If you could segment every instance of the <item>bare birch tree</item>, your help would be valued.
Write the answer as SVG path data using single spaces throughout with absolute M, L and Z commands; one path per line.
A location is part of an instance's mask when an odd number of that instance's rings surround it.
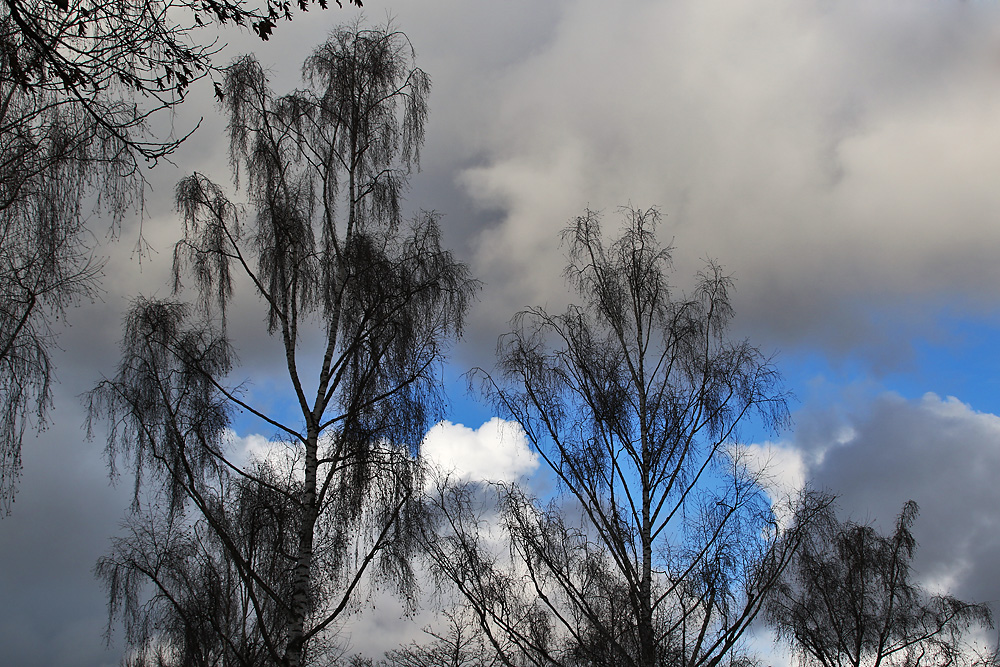
M 385 658 L 377 663 L 377 667 L 498 667 L 502 664 L 499 656 L 484 636 L 472 611 L 466 607 L 460 607 L 444 611 L 440 614 L 444 617 L 444 627 L 427 627 L 424 632 L 431 640 L 421 643 L 415 640 L 404 646 L 385 652 Z
M 967 641 L 971 629 L 992 627 L 992 613 L 987 605 L 963 602 L 950 595 L 929 595 L 913 580 L 912 561 L 917 545 L 911 530 L 919 508 L 911 500 L 903 506 L 891 535 L 882 536 L 870 525 L 839 521 L 831 507 L 822 514 L 768 600 L 767 617 L 779 636 L 798 654 L 804 664 L 819 667 L 920 667 L 925 664 L 940 667 L 974 664 L 982 657 Z
M 187 135 L 153 133 L 150 120 L 167 115 L 183 101 L 194 82 L 207 76 L 222 76 L 212 61 L 220 49 L 216 27 L 227 24 L 243 25 L 266 40 L 279 19 L 293 16 L 290 0 L 273 0 L 260 7 L 237 0 L 208 0 L 193 3 L 180 0 L 119 0 L 70 2 L 66 0 L 1 0 L 0 9 L 0 305 L 0 513 L 10 509 L 21 467 L 21 452 L 26 426 L 43 427 L 51 400 L 53 325 L 75 301 L 94 297 L 102 263 L 94 257 L 93 227 L 87 217 L 105 217 L 106 229 L 114 230 L 127 213 L 141 213 L 146 167 L 172 154 Z M 296 4 L 302 12 L 312 3 L 302 0 Z M 224 94 L 217 80 L 216 95 Z
M 729 659 L 762 608 L 763 596 L 788 562 L 801 535 L 780 528 L 754 472 L 746 468 L 738 428 L 752 417 L 765 427 L 778 427 L 788 418 L 777 369 L 752 344 L 728 338 L 731 281 L 716 264 L 708 264 L 690 297 L 669 285 L 670 250 L 656 242 L 657 210 L 624 209 L 624 232 L 610 245 L 604 244 L 597 214 L 588 211 L 565 232 L 570 260 L 565 274 L 583 302 L 558 316 L 536 307 L 516 315 L 513 331 L 499 340 L 497 373 L 476 372 L 486 394 L 503 415 L 517 421 L 558 482 L 560 495 L 544 503 L 515 485 L 495 486 L 497 522 L 509 541 L 509 554 L 499 553 L 479 531 L 490 522 L 479 493 L 454 487 L 439 490 L 437 530 L 427 541 L 438 573 L 455 583 L 477 611 L 484 632 L 505 656 L 505 664 L 560 665 L 714 666 Z M 810 505 L 826 501 L 808 496 Z
M 141 585 L 161 582 L 136 569 L 131 552 L 156 557 L 159 532 L 180 531 L 184 543 L 208 534 L 234 577 L 238 599 L 250 601 L 238 632 L 252 634 L 265 664 L 299 667 L 317 656 L 323 634 L 342 618 L 367 576 L 390 586 L 412 604 L 413 575 L 408 563 L 421 522 L 419 445 L 437 407 L 439 367 L 448 341 L 460 332 L 464 312 L 477 283 L 441 246 L 435 217 L 425 213 L 407 224 L 401 219 L 400 196 L 419 154 L 427 112 L 428 76 L 413 65 L 414 51 L 403 33 L 359 26 L 338 29 L 304 64 L 305 89 L 281 97 L 272 93 L 262 66 L 247 56 L 227 70 L 224 94 L 234 175 L 246 186 L 251 211 L 245 215 L 206 177 L 194 174 L 178 184 L 177 197 L 186 231 L 175 252 L 175 291 L 180 294 L 183 280 L 192 280 L 199 298 L 195 307 L 176 300 L 138 300 L 126 320 L 121 363 L 115 377 L 101 383 L 90 395 L 90 414 L 110 421 L 109 458 L 128 460 L 135 469 L 138 500 L 151 493 L 165 510 L 149 536 L 125 537 L 98 566 L 110 592 L 111 612 L 153 631 L 137 635 L 145 644 L 167 641 L 170 655 L 191 655 L 203 641 L 198 633 L 164 634 L 152 615 L 188 627 L 173 591 L 142 607 Z M 251 289 L 263 304 L 267 331 L 280 342 L 287 378 L 285 402 L 270 413 L 250 399 L 233 377 L 238 371 L 227 323 L 227 308 L 239 286 Z M 232 423 L 237 411 L 276 434 L 296 475 L 283 481 L 260 473 L 260 465 L 244 465 L 232 444 Z M 273 543 L 250 548 L 239 513 L 265 513 Z M 206 624 L 223 650 L 242 644 L 225 623 Z M 254 506 L 224 501 L 233 485 L 257 489 L 241 495 Z M 270 493 L 280 502 L 260 504 L 256 499 Z

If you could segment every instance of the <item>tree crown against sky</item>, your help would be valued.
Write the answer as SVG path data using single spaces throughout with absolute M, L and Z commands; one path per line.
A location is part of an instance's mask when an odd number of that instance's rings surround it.
M 27 96 L 47 97 L 50 104 L 71 104 L 78 107 L 133 152 L 133 157 L 156 161 L 175 150 L 178 140 L 161 141 L 144 139 L 146 120 L 158 111 L 182 103 L 192 83 L 217 68 L 211 59 L 222 49 L 217 36 L 208 35 L 209 28 L 233 24 L 253 30 L 262 40 L 267 40 L 279 19 L 292 19 L 293 7 L 291 0 L 268 0 L 263 8 L 238 0 L 123 0 L 71 3 L 66 0 L 4 0 L 0 7 L 0 19 L 3 80 Z M 143 108 L 133 107 L 132 115 L 106 115 L 109 101 L 134 99 Z M 326 8 L 327 0 L 296 0 L 297 9 L 304 12 L 313 4 Z M 361 6 L 360 0 L 348 0 L 350 4 Z
M 293 10 L 289 0 L 269 1 L 262 9 L 238 0 L 123 0 L 71 3 L 64 0 L 4 0 L 0 5 L 0 211 L 4 218 L 0 247 L 0 402 L 0 511 L 9 509 L 14 497 L 25 430 L 29 425 L 43 426 L 51 400 L 53 321 L 64 315 L 67 305 L 96 295 L 102 263 L 93 255 L 93 230 L 85 221 L 88 206 L 106 218 L 112 231 L 130 211 L 142 214 L 146 166 L 171 155 L 188 135 L 160 137 L 150 129 L 151 122 L 184 101 L 192 83 L 206 76 L 222 77 L 212 60 L 222 48 L 213 29 L 230 23 L 246 27 L 266 41 L 279 18 L 291 19 Z M 298 10 L 306 11 L 311 3 L 299 0 Z M 221 83 L 216 81 L 216 95 L 222 95 Z
M 44 51 L 29 44 L 6 3 L 0 16 L 0 214 L 3 218 L 0 251 L 0 406 L 0 510 L 10 510 L 21 466 L 21 448 L 28 425 L 43 426 L 51 400 L 53 321 L 61 317 L 68 305 L 97 294 L 101 263 L 93 255 L 94 237 L 85 220 L 91 206 L 106 217 L 112 230 L 142 197 L 135 155 L 122 137 L 143 123 L 130 99 L 113 97 L 89 87 L 83 100 L 49 80 L 26 79 L 25 66 L 42 77 Z M 41 12 L 57 11 L 50 3 L 37 4 Z
M 438 629 L 424 628 L 425 639 L 423 643 L 413 640 L 408 644 L 385 652 L 385 658 L 375 663 L 372 667 L 498 667 L 502 664 L 500 657 L 485 637 L 472 610 L 464 606 L 441 610 L 444 627 Z
M 419 445 L 438 407 L 439 368 L 449 341 L 460 333 L 465 310 L 477 285 L 464 266 L 442 248 L 435 215 L 424 213 L 406 223 L 399 202 L 423 139 L 430 79 L 414 63 L 412 46 L 401 32 L 357 24 L 335 30 L 305 63 L 306 88 L 282 96 L 273 93 L 263 69 L 253 57 L 242 57 L 227 70 L 222 104 L 228 120 L 233 174 L 249 196 L 249 211 L 231 202 L 222 188 L 198 173 L 179 182 L 176 195 L 186 232 L 175 248 L 175 298 L 136 301 L 127 318 L 118 373 L 90 393 L 90 417 L 109 420 L 108 457 L 130 461 L 136 476 L 136 506 L 126 532 L 97 567 L 109 590 L 111 616 L 124 618 L 129 642 L 152 661 L 165 645 L 174 658 L 197 655 L 239 661 L 262 655 L 266 662 L 293 667 L 322 657 L 328 632 L 350 611 L 357 592 L 372 580 L 393 587 L 411 606 L 414 581 L 409 562 L 421 521 Z M 227 305 L 242 288 L 254 293 L 265 311 L 266 331 L 279 342 L 287 378 L 285 401 L 269 411 L 235 378 L 239 371 L 227 320 Z M 235 448 L 233 426 L 237 412 L 274 434 L 273 456 L 252 456 Z M 178 301 L 187 280 L 195 287 L 196 306 Z
M 975 650 L 969 640 L 974 630 L 993 628 L 993 615 L 988 605 L 963 602 L 948 594 L 929 595 L 914 579 L 912 561 L 917 545 L 911 530 L 919 509 L 913 501 L 906 502 L 896 518 L 893 533 L 882 536 L 872 525 L 838 520 L 831 505 L 820 514 L 767 603 L 767 618 L 778 637 L 788 643 L 804 664 L 819 667 L 908 667 L 995 664 L 995 655 Z
M 513 331 L 498 342 L 498 373 L 474 372 L 494 406 L 518 424 L 556 479 L 562 494 L 546 503 L 511 484 L 496 488 L 501 531 L 510 544 L 510 560 L 490 551 L 490 539 L 477 534 L 482 520 L 477 493 L 462 487 L 441 487 L 437 496 L 440 531 L 428 540 L 438 574 L 454 582 L 477 612 L 481 626 L 507 664 L 715 665 L 730 658 L 761 609 L 763 596 L 786 565 L 809 521 L 785 530 L 778 524 L 756 472 L 747 467 L 739 442 L 739 428 L 753 415 L 768 427 L 781 426 L 788 416 L 777 370 L 756 347 L 728 336 L 731 281 L 718 266 L 709 262 L 690 297 L 669 285 L 670 252 L 654 237 L 659 211 L 625 208 L 621 236 L 605 244 L 598 215 L 587 211 L 565 233 L 570 255 L 565 275 L 583 302 L 556 316 L 536 307 L 516 315 Z M 806 496 L 803 517 L 829 500 Z
M 94 238 L 85 220 L 88 206 L 84 199 L 97 190 L 103 210 L 110 214 L 112 226 L 121 218 L 137 194 L 129 181 L 129 162 L 120 152 L 121 146 L 90 118 L 57 105 L 36 113 L 35 102 L 0 80 L 0 244 L 0 515 L 11 508 L 21 467 L 21 450 L 28 425 L 43 426 L 50 405 L 53 374 L 54 322 L 64 315 L 66 307 L 80 300 L 96 296 L 102 264 L 93 254 Z M 33 115 L 27 120 L 21 117 L 26 113 Z

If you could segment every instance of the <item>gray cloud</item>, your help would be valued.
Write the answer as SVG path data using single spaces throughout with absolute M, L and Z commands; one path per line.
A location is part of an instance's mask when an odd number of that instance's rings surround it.
M 916 559 L 921 574 L 929 583 L 947 586 L 954 595 L 967 599 L 1000 603 L 1000 584 L 995 577 L 1000 561 L 1000 520 L 995 509 L 1000 506 L 1000 487 L 996 483 L 995 472 L 1000 469 L 1000 416 L 976 411 L 957 399 L 928 394 L 912 401 L 891 393 L 882 393 L 865 406 L 835 416 L 823 409 L 808 409 L 796 417 L 801 426 L 794 439 L 813 463 L 809 468 L 811 483 L 838 494 L 842 513 L 860 521 L 874 520 L 884 531 L 891 531 L 895 517 L 906 500 L 915 500 L 922 510 L 913 530 L 920 545 Z
M 36 441 L 26 440 L 24 452 L 24 472 L 20 490 L 11 515 L 0 520 L 0 611 L 0 644 L 3 648 L 2 664 L 23 667 L 91 667 L 117 664 L 122 650 L 120 638 L 109 650 L 102 639 L 106 623 L 104 591 L 91 573 L 95 562 L 105 552 L 129 500 L 129 481 L 112 488 L 100 452 L 100 444 L 83 442 L 80 429 L 84 416 L 74 405 L 59 404 L 59 421 Z
M 719 259 L 737 278 L 740 328 L 767 345 L 820 347 L 839 356 L 853 355 L 892 368 L 908 354 L 885 322 L 907 323 L 919 331 L 934 327 L 926 312 L 952 303 L 973 313 L 995 308 L 1000 228 L 994 221 L 1000 194 L 993 181 L 1000 162 L 1000 9 L 988 4 L 919 2 L 905 4 L 768 0 L 759 3 L 638 0 L 610 5 L 600 1 L 488 4 L 441 1 L 392 7 L 395 24 L 408 33 L 435 85 L 422 172 L 413 176 L 408 206 L 441 211 L 446 239 L 486 283 L 482 304 L 474 312 L 462 358 L 479 364 L 513 313 L 531 303 L 559 308 L 570 298 L 563 286 L 558 231 L 587 206 L 604 211 L 611 227 L 619 204 L 659 205 L 667 216 L 661 236 L 674 242 L 681 283 L 707 255 Z M 203 117 L 201 129 L 178 157 L 179 169 L 157 169 L 145 228 L 164 261 L 179 231 L 170 200 L 177 177 L 197 169 L 227 183 L 224 130 L 206 87 L 174 122 L 180 133 Z M 266 49 L 243 35 L 228 34 L 230 56 L 252 47 L 270 68 L 276 90 L 298 87 L 298 65 L 334 24 L 357 15 L 352 9 L 282 25 Z M 109 270 L 109 283 L 135 294 L 134 262 Z M 143 280 L 141 285 L 162 290 L 163 281 Z
M 478 128 L 476 146 L 488 159 L 462 172 L 461 184 L 482 209 L 501 212 L 499 222 L 477 236 L 476 265 L 491 287 L 488 297 L 501 313 L 526 303 L 561 301 L 556 232 L 587 205 L 612 213 L 619 204 L 660 205 L 668 216 L 662 235 L 676 240 L 681 275 L 696 268 L 695 258 L 716 256 L 740 278 L 740 314 L 746 329 L 778 344 L 821 345 L 842 354 L 867 344 L 873 357 L 890 351 L 873 314 L 903 300 L 949 299 L 960 293 L 994 306 L 1000 231 L 993 218 L 1000 202 L 992 177 L 1000 166 L 1000 80 L 997 9 L 958 3 L 912 3 L 889 6 L 862 2 L 822 3 L 775 0 L 759 3 L 634 2 L 625 7 L 595 1 L 564 3 L 552 40 L 497 76 L 492 90 L 457 125 Z

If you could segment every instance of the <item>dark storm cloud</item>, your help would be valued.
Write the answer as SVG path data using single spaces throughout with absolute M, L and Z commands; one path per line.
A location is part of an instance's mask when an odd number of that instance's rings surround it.
M 36 441 L 26 440 L 22 485 L 11 515 L 0 520 L 0 630 L 1 664 L 22 667 L 91 667 L 117 664 L 122 648 L 120 641 L 108 650 L 102 638 L 106 624 L 104 592 L 91 573 L 94 563 L 107 549 L 110 537 L 115 534 L 129 498 L 129 482 L 111 488 L 98 443 L 88 443 L 82 436 L 83 412 L 71 403 L 59 405 L 59 421 Z
M 1000 566 L 1000 486 L 996 482 L 996 471 L 1000 469 L 1000 416 L 977 412 L 957 399 L 928 394 L 917 400 L 909 400 L 887 392 L 856 412 L 834 416 L 827 411 L 805 412 L 796 419 L 802 426 L 795 439 L 814 462 L 808 469 L 813 484 L 838 494 L 841 513 L 860 521 L 873 520 L 887 533 L 904 502 L 913 499 L 922 509 L 913 531 L 920 545 L 916 562 L 923 579 L 933 587 L 945 588 L 961 598 L 1000 604 L 1000 585 L 995 574 Z
M 460 355 L 471 364 L 490 357 L 495 340 L 516 310 L 537 303 L 558 309 L 567 301 L 558 232 L 587 206 L 604 211 L 610 227 L 618 205 L 659 206 L 667 216 L 661 235 L 675 242 L 679 280 L 691 275 L 705 256 L 715 257 L 737 276 L 739 326 L 766 345 L 821 347 L 834 355 L 859 356 L 886 366 L 897 365 L 907 354 L 877 317 L 931 328 L 920 305 L 957 299 L 973 312 L 998 306 L 994 285 L 1000 280 L 1000 228 L 994 220 L 1000 201 L 994 179 L 1000 165 L 1000 9 L 988 4 L 945 2 L 886 3 L 767 0 L 758 3 L 634 0 L 624 5 L 591 0 L 496 4 L 442 1 L 384 8 L 411 38 L 420 64 L 432 77 L 431 113 L 421 172 L 413 175 L 406 206 L 440 211 L 446 241 L 486 284 Z M 224 127 L 206 87 L 174 122 L 178 133 L 205 119 L 174 171 L 159 171 L 145 229 L 154 231 L 156 249 L 167 254 L 179 231 L 171 202 L 174 182 L 195 169 L 229 183 Z M 267 49 L 237 33 L 230 36 L 229 56 L 252 47 L 270 69 L 275 90 L 300 87 L 299 64 L 335 23 L 358 15 L 350 10 L 283 24 Z M 133 263 L 108 276 L 134 295 Z M 368 19 L 384 20 L 374 9 Z
M 841 356 L 858 352 L 894 364 L 900 346 L 881 336 L 876 314 L 891 309 L 893 318 L 912 318 L 917 309 L 894 309 L 897 301 L 953 298 L 957 294 L 981 300 L 971 306 L 995 308 L 1000 228 L 994 222 L 1000 199 L 993 177 L 1000 168 L 1000 19 L 996 6 L 961 3 L 829 3 L 771 0 L 759 3 L 634 2 L 627 7 L 594 1 L 565 3 L 552 40 L 497 76 L 493 90 L 464 121 L 477 127 L 488 159 L 460 176 L 468 194 L 486 210 L 503 211 L 501 221 L 477 237 L 476 268 L 491 287 L 489 312 L 508 312 L 527 303 L 562 302 L 557 232 L 586 206 L 604 210 L 611 225 L 618 204 L 659 205 L 667 215 L 663 236 L 675 240 L 681 276 L 696 269 L 699 257 L 715 256 L 739 277 L 739 316 L 746 330 L 776 344 L 820 346 Z

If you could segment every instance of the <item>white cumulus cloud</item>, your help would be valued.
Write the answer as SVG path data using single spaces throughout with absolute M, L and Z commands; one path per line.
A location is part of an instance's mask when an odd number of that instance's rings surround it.
M 422 446 L 423 455 L 432 465 L 465 481 L 511 481 L 535 471 L 539 467 L 538 456 L 530 450 L 526 436 L 519 424 L 494 417 L 476 429 L 443 420 L 428 431 Z
M 290 470 L 301 479 L 304 474 L 303 461 L 299 447 L 280 441 L 272 440 L 262 435 L 253 433 L 242 436 L 238 436 L 235 432 L 230 431 L 232 459 L 238 464 L 262 463 L 282 474 Z
M 807 468 L 802 452 L 785 443 L 776 443 L 767 442 L 759 444 L 750 444 L 741 451 L 747 458 L 747 466 L 753 471 L 759 471 L 761 485 L 773 501 L 795 495 L 802 490 L 806 482 Z

